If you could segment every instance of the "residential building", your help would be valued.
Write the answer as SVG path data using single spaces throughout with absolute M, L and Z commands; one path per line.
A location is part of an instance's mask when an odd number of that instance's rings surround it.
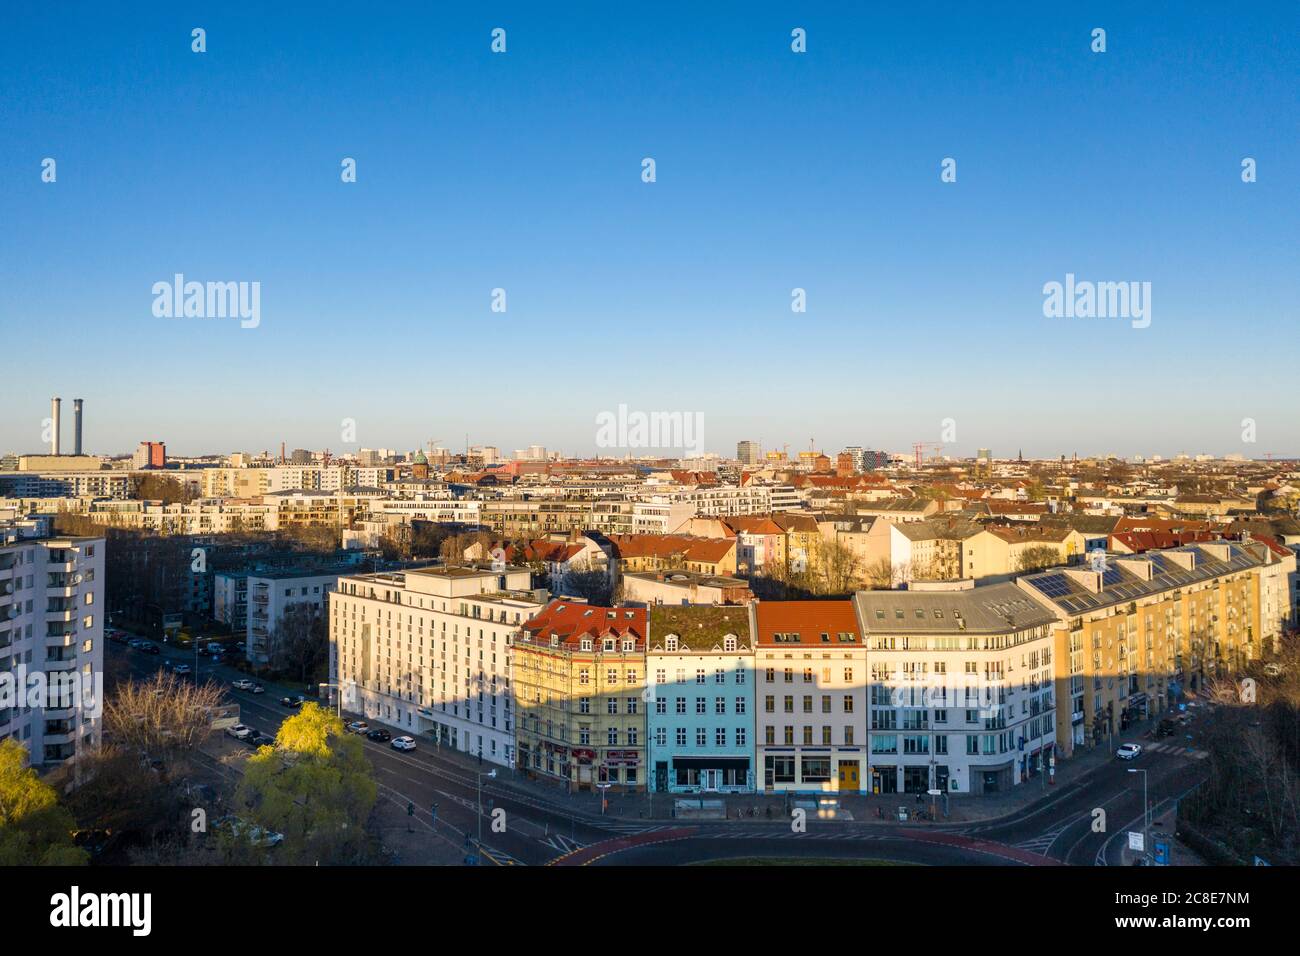
M 307 604 L 315 616 L 328 613 L 329 595 L 336 587 L 340 576 L 351 569 L 341 567 L 286 569 L 248 574 L 243 588 L 246 612 L 245 625 L 245 655 L 250 662 L 262 665 L 277 663 L 278 654 L 277 643 L 282 637 L 281 631 L 290 608 Z M 234 593 L 237 602 L 239 592 L 237 587 Z
M 512 675 L 513 653 L 524 623 L 544 606 L 544 592 L 529 591 L 529 571 L 511 566 L 499 571 L 468 567 L 440 567 L 339 577 L 337 590 L 330 595 L 330 681 L 341 686 L 344 702 L 352 710 L 448 748 L 480 756 L 483 760 L 513 768 L 516 760 L 515 693 Z
M 653 606 L 648 612 L 647 694 L 647 738 L 650 785 L 654 791 L 678 793 L 751 792 L 755 789 L 754 732 L 754 652 L 748 608 L 732 606 L 673 606 Z
M 751 604 L 751 631 L 755 636 L 755 698 L 757 787 L 763 791 L 865 791 L 867 784 L 867 742 L 865 733 L 867 656 L 852 600 L 765 602 Z
M 51 536 L 48 519 L 24 520 L 12 517 L 0 523 L 0 676 L 0 739 L 12 738 L 28 749 L 33 767 L 52 768 L 98 747 L 102 738 L 104 598 L 104 538 Z M 44 701 L 37 707 L 27 692 L 36 685 L 44 689 Z
M 870 793 L 924 793 L 930 789 L 979 794 L 1006 791 L 1045 769 L 1055 742 L 1053 614 L 1009 582 L 976 587 L 969 582 L 917 584 L 905 591 L 861 591 L 853 598 L 865 640 L 869 669 L 869 710 L 865 718 L 870 740 Z
M 518 710 L 518 743 L 520 763 L 542 777 L 566 782 L 573 789 L 588 789 L 602 783 L 629 789 L 646 787 L 645 736 L 646 649 L 647 613 L 645 609 L 601 607 L 567 599 L 552 601 L 525 624 L 515 649 L 513 670 Z

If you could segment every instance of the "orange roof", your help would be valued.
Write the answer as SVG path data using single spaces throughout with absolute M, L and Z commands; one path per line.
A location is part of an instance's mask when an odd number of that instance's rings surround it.
M 527 639 L 534 643 L 549 644 L 552 637 L 558 637 L 560 645 L 573 649 L 578 647 L 582 638 L 600 639 L 607 636 L 617 638 L 630 637 L 636 639 L 636 649 L 644 651 L 648 610 L 644 608 L 610 608 L 558 599 L 550 602 L 545 608 L 523 625 Z
M 791 601 L 763 602 L 756 605 L 758 644 L 764 646 L 812 645 L 829 646 L 850 644 L 859 646 L 862 642 L 853 603 L 849 600 Z M 852 635 L 849 641 L 840 640 L 839 634 Z M 789 640 L 776 640 L 777 633 L 788 636 Z

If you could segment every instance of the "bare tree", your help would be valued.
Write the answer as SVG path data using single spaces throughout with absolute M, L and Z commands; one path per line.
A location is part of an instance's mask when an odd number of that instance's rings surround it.
M 120 686 L 104 705 L 103 722 L 106 735 L 119 746 L 144 758 L 162 760 L 165 766 L 183 765 L 211 731 L 214 712 L 224 701 L 224 690 L 212 683 L 198 685 L 179 679 L 171 674 L 161 673 L 146 681 L 130 681 Z
M 299 602 L 290 605 L 285 609 L 272 635 L 270 661 L 272 669 L 294 675 L 299 681 L 307 681 L 326 659 L 328 647 L 328 611 L 308 602 Z

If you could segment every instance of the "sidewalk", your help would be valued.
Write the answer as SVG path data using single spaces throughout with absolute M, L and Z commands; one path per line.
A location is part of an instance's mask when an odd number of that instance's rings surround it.
M 1158 716 L 1132 727 L 1086 752 L 1057 763 L 1054 784 L 1048 784 L 1041 773 L 1005 793 L 981 795 L 949 794 L 946 818 L 943 797 L 933 798 L 937 814 L 936 821 L 917 820 L 916 811 L 931 809 L 931 796 L 900 793 L 873 795 L 853 793 L 687 794 L 607 791 L 604 818 L 626 823 L 640 820 L 648 826 L 673 821 L 676 801 L 701 799 L 725 804 L 727 820 L 754 822 L 784 819 L 795 801 L 830 798 L 855 821 L 897 822 L 899 806 L 908 809 L 908 825 L 987 823 L 1018 814 L 1073 787 L 1092 772 L 1112 762 L 1115 748 L 1126 742 L 1148 743 L 1147 732 L 1155 726 Z M 530 780 L 523 770 L 501 771 L 495 784 L 555 805 L 558 813 L 569 811 L 580 819 L 602 817 L 601 791 L 568 792 L 567 788 L 539 776 Z M 440 755 L 473 770 L 479 766 L 475 756 L 443 748 Z

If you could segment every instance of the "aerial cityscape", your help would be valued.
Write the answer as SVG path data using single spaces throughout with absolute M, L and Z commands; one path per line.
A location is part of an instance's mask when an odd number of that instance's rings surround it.
M 261 902 L 282 891 L 309 903 L 360 890 L 360 866 L 375 902 L 395 903 L 412 868 L 464 874 L 465 906 L 491 905 L 483 884 L 612 868 L 599 891 L 659 890 L 658 867 L 702 883 L 716 866 L 744 881 L 792 865 L 817 890 L 852 865 L 866 894 L 898 890 L 902 913 L 928 914 L 923 872 L 998 866 L 999 882 L 974 881 L 952 913 L 973 920 L 1004 897 L 1077 888 L 1098 929 L 1251 929 L 1274 888 L 1264 868 L 1300 865 L 1300 429 L 1287 368 L 1295 355 L 1300 13 L 1295 6 L 1042 9 L 823 10 L 764 2 L 735 9 L 408 11 L 149 4 L 15 16 L 4 47 L 13 80 L 0 165 L 0 319 L 8 361 L 0 426 L 0 863 L 50 868 L 22 887 L 36 923 L 141 936 L 188 932 L 186 907 L 238 866 L 255 931 L 289 932 Z

